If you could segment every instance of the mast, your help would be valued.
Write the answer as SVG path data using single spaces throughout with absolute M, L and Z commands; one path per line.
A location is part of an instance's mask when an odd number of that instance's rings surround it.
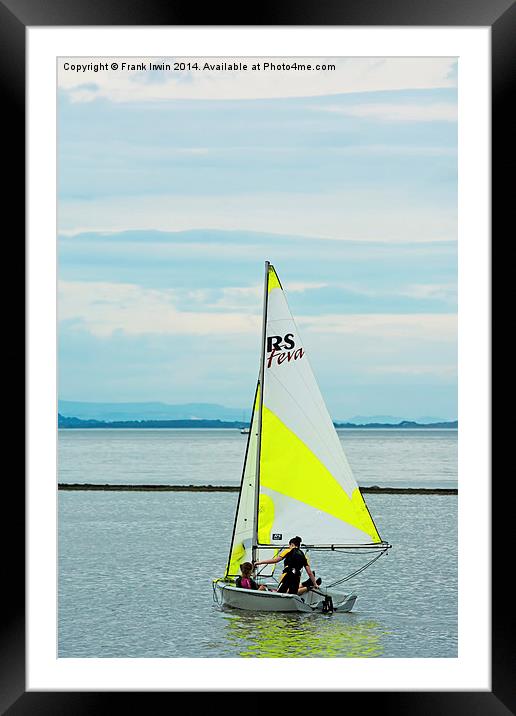
M 253 516 L 254 521 L 253 530 L 252 560 L 256 562 L 256 555 L 258 540 L 258 514 L 259 502 L 260 470 L 261 443 L 262 437 L 262 419 L 264 388 L 265 349 L 267 318 L 268 289 L 269 261 L 265 261 L 264 294 L 263 307 L 262 330 L 261 355 L 260 362 L 259 387 L 258 424 L 258 431 L 256 463 L 255 498 Z

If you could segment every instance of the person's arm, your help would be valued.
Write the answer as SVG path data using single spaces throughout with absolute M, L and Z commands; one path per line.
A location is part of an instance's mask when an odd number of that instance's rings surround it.
M 314 587 L 317 588 L 318 586 L 314 575 L 308 563 L 306 563 L 305 568 L 311 580 Z
M 268 560 L 262 560 L 254 562 L 253 565 L 254 566 L 269 564 L 273 564 L 277 563 L 283 559 L 283 557 L 281 556 L 277 556 L 276 558 L 272 558 Z
M 253 562 L 253 567 L 258 565 L 271 564 L 275 564 L 283 560 L 291 550 L 293 548 L 286 548 L 275 557 L 268 560 L 264 560 Z

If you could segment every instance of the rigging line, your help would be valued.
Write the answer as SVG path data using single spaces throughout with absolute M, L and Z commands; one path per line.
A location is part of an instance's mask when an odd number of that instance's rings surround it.
M 260 384 L 258 382 L 255 390 L 248 437 L 247 436 L 245 455 L 241 475 L 240 487 L 234 521 L 232 535 L 230 543 L 230 550 L 227 563 L 226 572 L 226 577 L 230 567 L 234 541 L 237 531 L 239 512 L 241 504 L 243 491 L 244 481 L 246 478 L 246 470 L 253 432 L 253 424 L 255 416 L 256 401 Z
M 342 548 L 344 549 L 335 548 L 331 551 L 347 555 L 351 554 L 355 554 L 353 555 L 360 554 L 362 555 L 367 554 L 377 554 L 378 549 L 374 549 L 366 550 L 366 548 L 356 550 L 352 547 L 348 548 Z M 387 551 L 384 548 L 381 552 Z
M 351 579 L 363 571 L 372 564 L 388 550 L 383 550 L 371 560 L 356 571 L 351 573 L 347 576 L 328 585 L 327 584 L 327 589 L 333 587 Z

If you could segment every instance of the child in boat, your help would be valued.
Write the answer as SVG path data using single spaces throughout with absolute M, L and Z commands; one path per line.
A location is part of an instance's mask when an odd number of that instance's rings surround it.
M 258 586 L 254 579 L 251 576 L 253 569 L 253 565 L 249 562 L 245 562 L 240 565 L 240 569 L 242 574 L 236 578 L 235 582 L 235 586 L 239 588 L 251 589 L 254 590 L 265 591 L 266 587 L 263 585 Z

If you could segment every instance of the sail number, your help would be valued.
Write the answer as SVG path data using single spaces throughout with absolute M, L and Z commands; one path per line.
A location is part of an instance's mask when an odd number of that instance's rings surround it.
M 267 367 L 270 368 L 275 360 L 277 365 L 279 365 L 286 361 L 288 362 L 302 358 L 304 354 L 304 348 L 295 348 L 294 334 L 289 333 L 284 336 L 267 336 Z

